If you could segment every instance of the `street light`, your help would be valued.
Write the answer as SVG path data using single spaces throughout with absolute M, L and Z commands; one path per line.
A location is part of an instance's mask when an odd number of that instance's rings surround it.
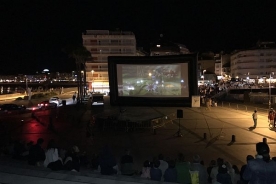
M 269 110 L 271 107 L 271 74 L 274 75 L 274 72 L 270 72 L 269 83 L 269 102 L 268 100 L 269 106 Z
M 204 78 L 204 74 L 206 71 L 207 70 L 203 70 L 203 85 L 205 85 Z
M 93 87 L 94 83 L 93 85 L 94 81 L 93 73 L 94 75 L 94 70 L 91 70 L 92 76 L 92 83 L 91 88 L 92 86 L 92 90 L 94 93 L 94 89 Z

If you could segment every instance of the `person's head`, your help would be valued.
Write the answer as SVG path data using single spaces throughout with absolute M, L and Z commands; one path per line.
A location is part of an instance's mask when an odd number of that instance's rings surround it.
M 77 146 L 73 146 L 72 148 L 72 152 L 75 153 L 79 153 L 80 151 L 78 147 Z
M 159 160 L 164 160 L 164 158 L 163 154 L 159 154 L 158 157 Z
M 150 167 L 150 163 L 149 160 L 145 160 L 147 161 L 144 161 L 143 167 Z
M 269 152 L 270 152 L 269 146 L 265 143 L 264 142 L 260 142 L 256 144 L 256 148 L 257 154 L 263 156 L 263 160 L 266 162 L 269 162 L 270 158 Z
M 258 110 L 254 110 L 255 114 L 257 111 Z
M 193 158 L 193 162 L 196 163 L 200 163 L 201 159 L 199 155 L 194 155 Z
M 56 144 L 54 140 L 55 139 L 52 139 L 48 142 L 47 149 L 56 148 L 57 148 Z
M 157 158 L 156 160 L 154 160 L 153 164 L 154 168 L 158 168 L 160 166 L 160 162 Z
M 186 157 L 182 154 L 184 153 L 179 153 L 178 156 L 178 161 L 180 162 L 184 162 L 185 158 Z
M 37 138 L 37 143 L 38 145 L 42 145 L 44 141 L 44 139 L 43 138 L 39 138 L 38 140 Z
M 175 161 L 174 160 L 170 160 L 168 163 L 169 168 L 175 168 Z
M 238 174 L 240 174 L 239 167 L 238 169 L 237 165 L 233 165 L 232 168 L 233 168 L 235 173 Z
M 249 160 L 253 160 L 254 158 L 255 157 L 251 155 L 247 155 L 246 159 L 248 163 Z
M 224 162 L 225 161 L 221 158 L 217 158 L 217 165 L 222 165 Z
M 216 161 L 215 160 L 211 160 L 210 164 L 209 164 L 211 167 L 216 166 Z
M 226 164 L 222 163 L 224 164 L 219 165 L 218 172 L 219 173 L 224 174 L 228 172 L 228 170 Z

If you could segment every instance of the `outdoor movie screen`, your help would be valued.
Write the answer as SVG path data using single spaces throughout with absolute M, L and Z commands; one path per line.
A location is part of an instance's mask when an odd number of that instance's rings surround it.
M 141 97 L 189 97 L 189 89 L 188 80 L 189 82 L 188 73 L 188 63 L 173 63 L 169 64 L 116 64 L 117 71 L 118 96 Z

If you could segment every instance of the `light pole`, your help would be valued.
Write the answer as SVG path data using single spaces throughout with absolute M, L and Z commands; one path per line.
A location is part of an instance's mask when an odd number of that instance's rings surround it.
M 274 72 L 270 72 L 269 81 L 269 103 L 268 101 L 269 105 L 269 110 L 271 107 L 271 74 L 274 75 Z
M 207 70 L 203 70 L 203 85 L 205 85 L 204 78 L 204 74 L 206 71 Z
M 94 75 L 94 70 L 91 70 L 92 76 L 92 83 L 91 88 L 92 86 L 92 92 L 94 92 L 94 87 L 93 89 L 94 82 L 93 73 Z

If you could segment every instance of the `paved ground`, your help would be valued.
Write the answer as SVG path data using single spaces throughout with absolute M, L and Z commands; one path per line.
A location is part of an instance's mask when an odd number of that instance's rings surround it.
M 120 118 L 127 119 L 135 121 L 151 119 L 168 115 L 174 113 L 179 109 L 183 110 L 184 117 L 180 121 L 180 125 L 182 137 L 174 136 L 178 129 L 179 120 L 168 123 L 163 127 L 158 129 L 155 136 L 151 130 L 139 130 L 126 132 L 121 130 L 108 130 L 102 131 L 95 128 L 95 136 L 93 141 L 87 143 L 86 132 L 86 124 L 89 120 L 92 114 L 99 117 L 116 116 L 120 116 L 120 111 L 119 107 L 110 106 L 108 97 L 105 97 L 105 106 L 92 108 L 92 110 L 83 110 L 74 106 L 69 106 L 58 109 L 59 116 L 54 121 L 56 131 L 48 130 L 48 124 L 50 111 L 45 111 L 39 112 L 40 122 L 31 118 L 30 114 L 26 114 L 20 117 L 16 116 L 7 118 L 4 126 L 10 131 L 14 138 L 21 138 L 27 141 L 36 141 L 37 138 L 42 137 L 46 140 L 54 138 L 61 147 L 68 148 L 74 145 L 78 145 L 82 151 L 86 151 L 89 154 L 94 153 L 98 153 L 105 144 L 110 144 L 117 159 L 124 153 L 124 148 L 130 148 L 136 164 L 137 169 L 141 168 L 144 160 L 150 159 L 162 152 L 166 157 L 175 158 L 179 152 L 183 152 L 186 156 L 187 160 L 190 160 L 194 154 L 199 154 L 207 166 L 211 159 L 221 157 L 239 166 L 245 163 L 245 157 L 249 154 L 255 155 L 255 144 L 266 138 L 271 150 L 271 156 L 276 156 L 276 143 L 275 131 L 268 128 L 268 126 L 266 114 L 259 114 L 258 121 L 258 125 L 256 129 L 249 129 L 253 125 L 252 116 L 252 112 L 248 112 L 232 109 L 225 107 L 212 107 L 211 110 L 207 110 L 203 107 L 197 108 L 163 107 L 122 107 L 126 110 Z M 230 142 L 234 134 L 237 142 Z M 25 121 L 21 123 L 22 117 Z M 206 139 L 203 139 L 206 132 Z M 45 142 L 44 147 L 47 147 Z

